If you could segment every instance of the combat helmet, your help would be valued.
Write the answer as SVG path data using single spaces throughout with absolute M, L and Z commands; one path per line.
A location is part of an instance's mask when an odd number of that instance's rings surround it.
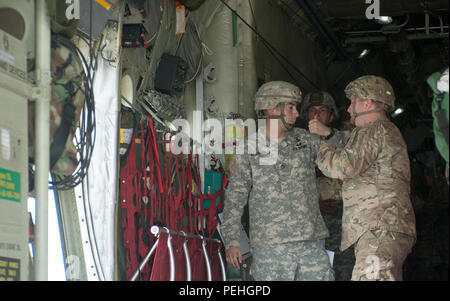
M 329 116 L 334 113 L 335 118 L 339 120 L 339 111 L 336 106 L 334 98 L 328 93 L 324 91 L 319 91 L 315 92 L 309 93 L 304 98 L 301 110 L 300 115 L 302 119 L 307 120 L 307 116 L 308 110 L 311 106 L 319 106 L 326 105 L 329 109 Z
M 300 103 L 302 98 L 302 93 L 298 87 L 290 83 L 282 81 L 273 81 L 264 84 L 259 88 L 255 96 L 255 101 L 254 108 L 257 113 L 259 118 L 281 119 L 283 123 L 289 130 L 293 128 L 293 125 L 287 124 L 284 118 L 284 104 L 286 103 L 296 101 L 294 102 Z M 263 110 L 275 108 L 278 104 L 281 104 L 281 115 L 273 116 L 264 116 L 262 113 Z
M 387 112 L 392 112 L 395 108 L 395 96 L 394 91 L 390 83 L 386 80 L 384 78 L 372 75 L 367 75 L 358 78 L 348 84 L 344 91 L 346 95 L 349 100 L 352 95 L 355 95 L 363 99 L 371 99 L 377 102 L 382 103 L 386 105 Z
M 355 106 L 352 106 L 352 110 L 351 123 L 356 125 L 356 118 L 360 117 L 360 116 L 377 112 L 392 112 L 395 108 L 395 97 L 393 89 L 389 82 L 383 78 L 377 76 L 371 75 L 367 75 L 358 78 L 348 84 L 344 91 L 346 95 L 349 99 L 354 95 L 359 97 L 362 99 L 371 99 L 384 105 L 383 109 L 379 108 L 359 113 L 356 113 Z

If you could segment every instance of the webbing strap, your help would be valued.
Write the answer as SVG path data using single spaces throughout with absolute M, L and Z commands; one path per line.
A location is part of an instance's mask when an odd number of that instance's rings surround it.
M 165 193 L 164 192 L 161 175 L 160 166 L 159 154 L 158 153 L 156 137 L 152 119 L 148 117 L 149 131 L 149 135 L 148 135 L 151 140 L 153 148 L 153 155 L 155 156 L 156 160 L 156 168 L 158 175 L 158 180 L 159 186 L 161 193 Z

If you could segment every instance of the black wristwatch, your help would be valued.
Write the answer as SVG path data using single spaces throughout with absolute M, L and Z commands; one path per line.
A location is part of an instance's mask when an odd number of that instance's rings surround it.
M 330 127 L 330 134 L 324 138 L 326 139 L 324 140 L 328 140 L 332 137 L 333 137 L 336 132 L 336 130 L 334 128 Z

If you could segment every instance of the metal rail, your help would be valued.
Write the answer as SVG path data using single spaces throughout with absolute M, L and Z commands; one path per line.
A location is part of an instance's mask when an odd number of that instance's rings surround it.
M 212 276 L 210 260 L 209 259 L 206 248 L 206 242 L 203 237 L 201 237 L 202 241 L 202 245 L 203 253 L 205 258 L 207 274 L 207 281 L 212 281 Z
M 221 250 L 219 245 L 218 252 L 218 254 L 220 262 L 221 269 L 222 275 L 222 280 L 225 281 L 226 281 L 226 271 L 225 262 L 222 256 Z
M 187 243 L 189 241 L 185 240 L 183 244 L 183 249 L 185 257 L 186 265 L 186 281 L 191 281 L 191 273 L 192 275 L 190 260 Z M 186 232 L 180 231 L 180 234 L 184 236 L 187 236 Z
M 159 238 L 154 244 L 151 249 L 146 256 L 136 271 L 131 278 L 130 281 L 135 281 L 140 273 L 140 272 L 145 266 L 148 262 L 152 254 L 154 253 L 159 242 Z
M 50 159 L 49 155 L 50 149 L 50 111 L 51 89 L 51 74 L 50 67 L 51 63 L 50 38 L 51 34 L 50 29 L 50 21 L 47 15 L 45 1 L 36 1 L 36 61 L 37 85 L 33 97 L 36 102 L 36 126 L 35 130 L 36 138 L 36 174 L 35 178 L 36 200 L 35 261 L 34 280 L 40 281 L 44 281 L 48 280 L 48 184 Z
M 207 280 L 212 282 L 212 275 L 211 264 L 206 248 L 206 241 L 210 240 L 214 242 L 220 243 L 219 239 L 214 239 L 206 238 L 201 235 L 188 234 L 183 231 L 179 231 L 179 232 L 171 230 L 165 227 L 153 226 L 151 229 L 151 233 L 158 237 L 160 232 L 164 232 L 169 234 L 168 243 L 170 259 L 170 281 L 175 281 L 175 266 L 173 252 L 173 248 L 171 243 L 172 235 L 181 235 L 187 237 L 193 238 L 197 238 L 202 240 L 202 249 L 206 264 Z M 188 251 L 187 240 L 183 243 L 183 249 L 185 257 L 186 263 L 186 274 L 187 281 L 191 281 L 192 277 L 191 273 L 192 269 L 191 268 L 190 259 Z M 224 261 L 219 246 L 218 251 L 222 274 L 224 282 L 226 279 L 226 270 Z M 148 259 L 146 261 L 144 260 L 140 267 L 140 270 L 147 263 Z M 147 255 L 148 258 L 152 255 Z M 155 248 L 156 242 L 154 246 Z

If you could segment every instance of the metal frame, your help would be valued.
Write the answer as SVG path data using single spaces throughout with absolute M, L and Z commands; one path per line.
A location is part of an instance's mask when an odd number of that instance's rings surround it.
M 36 72 L 38 85 L 35 89 L 33 94 L 36 101 L 36 171 L 35 178 L 36 200 L 35 255 L 35 260 L 34 279 L 42 281 L 48 280 L 48 191 L 50 140 L 50 112 L 51 90 L 51 73 L 50 68 L 51 56 L 50 54 L 51 50 L 50 39 L 51 41 L 50 21 L 46 12 L 46 2 L 41 0 L 36 0 Z
M 172 234 L 178 234 L 187 237 L 198 238 L 202 239 L 202 248 L 206 263 L 207 275 L 207 281 L 212 281 L 212 276 L 211 265 L 208 254 L 206 248 L 206 240 L 208 239 L 200 235 L 196 235 L 188 234 L 183 231 L 178 232 L 170 230 L 166 227 L 160 227 L 155 225 L 151 229 L 151 233 L 158 237 L 157 241 L 153 245 L 152 247 L 131 278 L 130 281 L 135 281 L 137 278 L 140 272 L 145 266 L 148 262 L 150 258 L 154 253 L 159 242 L 159 233 L 164 232 L 169 234 L 168 239 L 168 245 L 170 260 L 170 281 L 175 281 L 175 261 L 173 252 L 172 239 Z M 187 239 L 183 244 L 183 249 L 186 261 L 187 281 L 191 281 L 191 269 L 190 260 L 188 252 Z M 226 281 L 226 270 L 224 261 L 219 246 L 218 251 L 223 281 Z M 220 243 L 220 241 L 216 239 L 211 239 L 209 240 L 214 241 Z
M 210 260 L 209 259 L 206 248 L 206 241 L 205 241 L 203 236 L 200 236 L 200 237 L 202 240 L 202 246 L 203 252 L 205 259 L 206 263 L 207 275 L 207 281 L 212 281 L 212 276 Z

